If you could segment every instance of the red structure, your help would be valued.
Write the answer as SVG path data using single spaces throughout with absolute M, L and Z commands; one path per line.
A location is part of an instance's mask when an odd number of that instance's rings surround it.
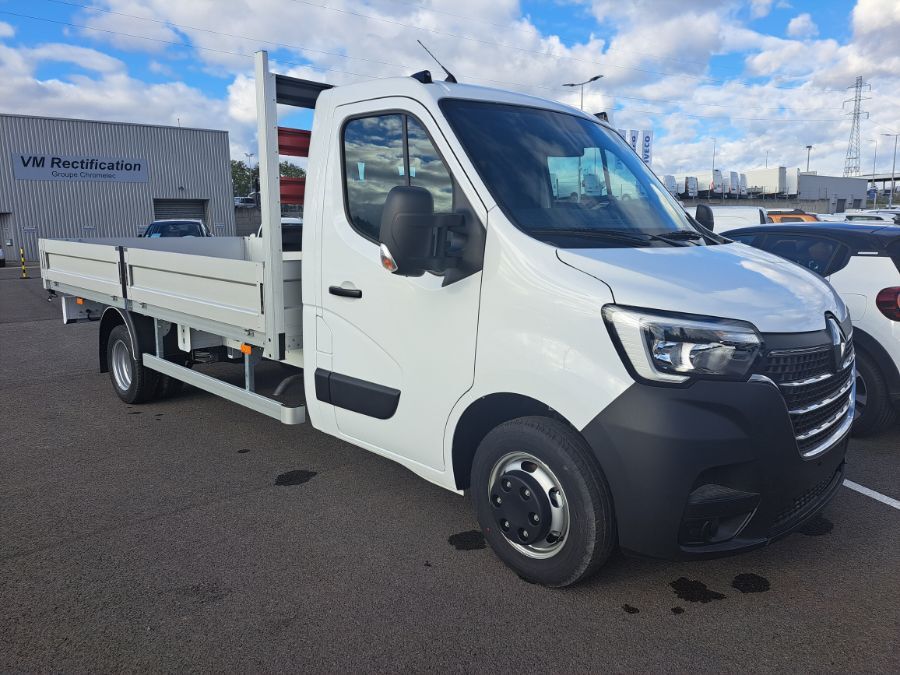
M 278 146 L 280 155 L 303 157 L 308 157 L 311 135 L 310 131 L 278 127 Z M 280 177 L 280 195 L 282 204 L 303 205 L 305 192 L 305 178 L 298 178 Z

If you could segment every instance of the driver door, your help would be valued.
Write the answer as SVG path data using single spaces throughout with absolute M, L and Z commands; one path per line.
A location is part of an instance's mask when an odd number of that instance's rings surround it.
M 450 212 L 476 202 L 471 186 L 460 181 L 464 176 L 428 111 L 408 99 L 380 99 L 380 110 L 373 111 L 371 102 L 338 107 L 335 128 L 340 129 L 332 147 L 326 209 L 331 221 L 324 223 L 322 238 L 322 320 L 331 336 L 329 367 L 316 369 L 317 398 L 332 406 L 339 435 L 383 454 L 399 456 L 438 471 L 444 469 L 443 437 L 452 407 L 473 384 L 481 272 L 444 287 L 443 278 L 427 273 L 420 277 L 393 276 L 381 266 L 379 250 L 380 217 L 388 192 L 397 185 L 421 186 L 431 191 L 435 213 Z M 469 216 L 479 218 L 469 206 Z

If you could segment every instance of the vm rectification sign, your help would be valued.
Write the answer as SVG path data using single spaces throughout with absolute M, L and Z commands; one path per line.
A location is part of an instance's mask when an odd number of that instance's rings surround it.
M 142 159 L 114 157 L 66 156 L 39 154 L 13 153 L 12 158 L 16 180 L 61 181 L 77 182 L 84 181 L 117 182 L 148 182 L 148 163 Z

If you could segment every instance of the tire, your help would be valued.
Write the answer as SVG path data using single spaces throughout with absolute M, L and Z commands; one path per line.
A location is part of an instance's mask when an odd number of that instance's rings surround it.
M 163 400 L 176 396 L 183 390 L 184 382 L 180 380 L 162 374 L 158 374 L 158 382 L 155 393 L 156 400 Z M 180 354 L 176 357 L 169 357 L 167 359 L 178 365 L 189 368 L 192 366 L 189 358 L 185 355 Z
M 159 374 L 157 385 L 154 396 L 155 399 L 160 400 L 168 399 L 177 395 L 182 391 L 184 383 L 180 380 L 175 379 L 165 375 Z
M 492 430 L 480 444 L 473 462 L 471 477 L 471 493 L 480 526 L 487 542 L 502 561 L 527 581 L 551 587 L 565 587 L 589 577 L 603 565 L 615 547 L 617 539 L 611 494 L 604 475 L 583 438 L 568 426 L 556 420 L 540 417 L 523 417 L 505 423 Z
M 857 378 L 857 386 L 856 399 L 857 408 L 852 430 L 853 435 L 859 437 L 877 434 L 891 426 L 896 420 L 896 412 L 889 397 L 886 382 L 875 361 L 861 350 L 857 350 L 856 358 Z
M 114 390 L 121 400 L 130 404 L 137 404 L 150 401 L 155 397 L 159 378 L 159 374 L 137 362 L 133 357 L 132 342 L 126 325 L 117 325 L 110 332 L 107 344 L 107 361 L 109 368 L 110 377 Z

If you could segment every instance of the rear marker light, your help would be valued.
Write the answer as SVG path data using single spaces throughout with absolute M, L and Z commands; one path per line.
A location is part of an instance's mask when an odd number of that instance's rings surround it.
M 886 317 L 891 320 L 900 322 L 900 287 L 891 287 L 881 290 L 876 297 L 876 304 L 880 312 Z

